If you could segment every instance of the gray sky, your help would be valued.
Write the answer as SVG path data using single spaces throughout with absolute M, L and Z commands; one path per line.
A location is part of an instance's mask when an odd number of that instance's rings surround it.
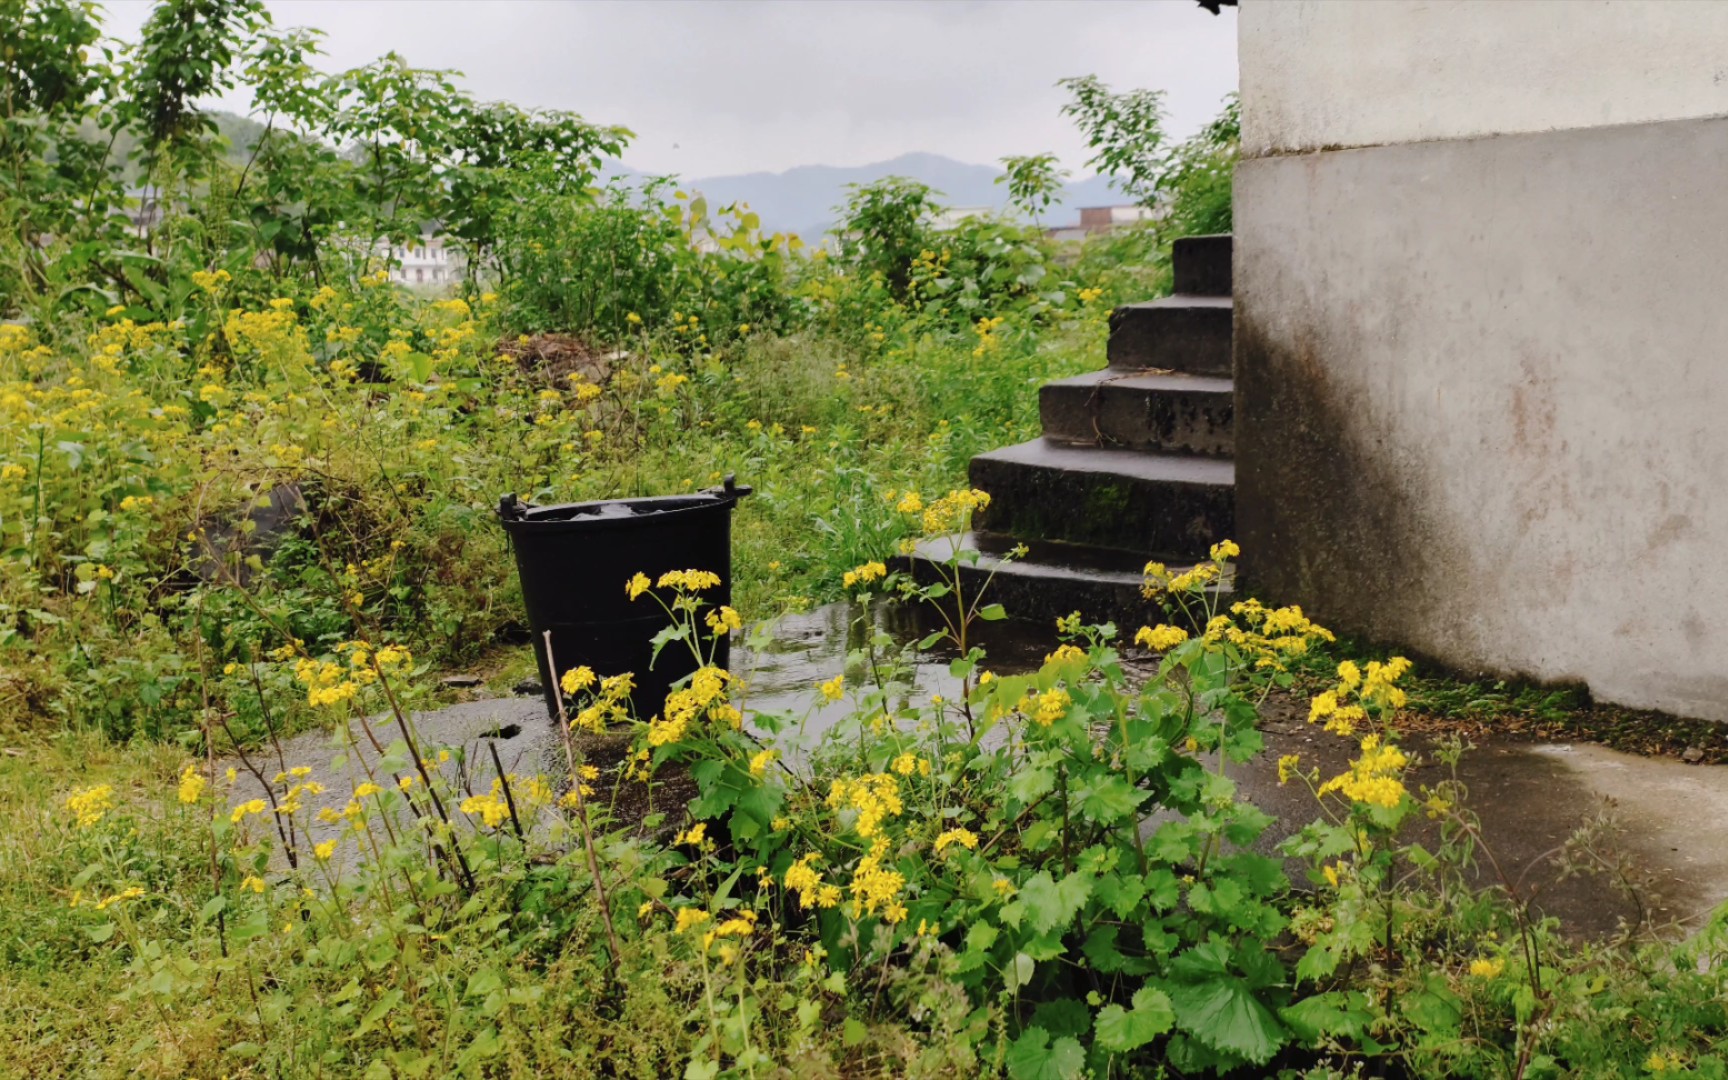
M 1080 177 L 1088 153 L 1060 108 L 1066 98 L 1053 84 L 1061 77 L 1095 73 L 1116 89 L 1165 89 L 1172 134 L 1187 135 L 1213 116 L 1237 82 L 1235 9 L 1213 17 L 1190 0 L 1077 0 L 1005 2 L 974 0 L 637 0 L 627 3 L 551 0 L 269 0 L 276 25 L 324 29 L 327 71 L 358 66 L 393 48 L 415 65 L 463 71 L 465 88 L 480 98 L 575 111 L 594 122 L 623 124 L 637 133 L 623 160 L 634 168 L 694 177 L 783 169 L 802 164 L 857 165 L 924 150 L 975 163 L 993 163 L 1003 155 L 1054 151 Z M 148 0 L 107 0 L 109 32 L 132 39 L 149 11 Z M 223 103 L 243 112 L 244 100 Z

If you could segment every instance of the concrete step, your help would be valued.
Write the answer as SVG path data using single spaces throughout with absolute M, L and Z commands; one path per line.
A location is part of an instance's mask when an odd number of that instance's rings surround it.
M 1234 535 L 1234 464 L 1226 459 L 1158 454 L 1141 451 L 1068 446 L 1041 438 L 974 457 L 970 467 L 971 484 L 992 494 L 992 503 L 976 523 L 979 528 L 1029 540 L 1060 541 L 1112 549 L 1167 561 L 1204 558 L 1211 544 Z
M 1056 542 L 1029 542 L 1025 556 L 1009 557 L 1019 540 L 985 531 L 924 539 L 907 562 L 917 581 L 931 585 L 951 574 L 954 551 L 977 552 L 977 557 L 963 556 L 957 563 L 964 587 L 987 603 L 1001 603 L 1012 618 L 1048 623 L 1078 610 L 1087 623 L 1115 622 L 1127 642 L 1140 625 L 1184 621 L 1142 593 L 1144 558 L 1121 552 Z M 1231 582 L 1218 582 L 1208 590 L 1214 610 L 1226 612 L 1233 598 Z M 1205 615 L 1197 613 L 1194 622 L 1203 624 Z M 1177 573 L 1186 565 L 1170 567 Z
M 1177 239 L 1173 245 L 1174 293 L 1218 296 L 1232 295 L 1232 263 L 1233 247 L 1231 234 L 1211 234 Z
M 1227 457 L 1233 453 L 1233 384 L 1228 378 L 1156 372 L 1133 373 L 1108 369 L 1043 385 L 1040 390 L 1040 409 L 1044 438 L 1063 443 Z
M 1157 301 L 1123 305 L 1111 313 L 1107 354 L 1110 367 L 1118 370 L 1155 368 L 1193 374 L 1229 377 L 1232 373 L 1232 332 L 1233 302 L 1229 296 L 1178 294 Z

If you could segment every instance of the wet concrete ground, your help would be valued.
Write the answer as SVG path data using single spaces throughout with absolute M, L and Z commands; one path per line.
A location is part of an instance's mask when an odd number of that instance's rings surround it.
M 1728 896 L 1728 768 L 1685 765 L 1672 759 L 1638 757 L 1596 746 L 1480 741 L 1461 763 L 1458 773 L 1505 879 L 1577 934 L 1612 935 L 1622 923 L 1673 934 L 1695 926 Z M 821 704 L 814 687 L 845 669 L 848 654 L 865 640 L 854 609 L 841 603 L 781 621 L 767 649 L 735 651 L 733 667 L 745 682 L 745 712 L 779 714 L 788 720 L 781 740 L 789 758 L 804 754 L 822 732 L 846 714 L 847 703 Z M 441 767 L 460 791 L 486 792 L 495 773 L 487 744 L 495 746 L 506 772 L 564 776 L 563 745 L 538 696 L 470 701 L 415 716 L 423 754 L 441 746 L 453 752 Z M 1277 818 L 1264 847 L 1317 817 L 1315 802 L 1304 786 L 1277 784 L 1276 760 L 1294 752 L 1329 777 L 1344 768 L 1354 744 L 1308 725 L 1301 702 L 1273 699 L 1265 711 L 1266 752 L 1231 772 L 1245 795 Z M 283 745 L 286 764 L 313 764 L 329 790 L 314 805 L 342 806 L 378 756 L 356 722 L 348 751 L 340 734 L 307 733 Z M 1607 874 L 1562 876 L 1558 850 L 1580 827 L 1606 812 L 1618 823 L 1610 843 L 1596 845 L 1606 860 L 1623 863 L 1637 898 L 1631 900 Z M 1034 668 L 1057 642 L 1047 628 L 1000 622 L 986 627 L 989 667 L 1004 674 Z M 916 694 L 953 694 L 958 684 L 948 673 L 946 657 L 922 657 L 915 670 Z M 1444 774 L 1421 739 L 1405 741 L 1424 758 L 1411 783 L 1436 783 Z M 899 640 L 912 640 L 928 629 L 899 621 L 884 624 Z M 393 721 L 370 721 L 379 743 L 387 745 L 399 735 Z M 261 795 L 257 783 L 244 775 L 234 791 L 236 802 Z M 1484 857 L 1477 878 L 1486 885 L 1500 880 Z M 258 764 L 267 777 L 279 768 L 274 753 Z

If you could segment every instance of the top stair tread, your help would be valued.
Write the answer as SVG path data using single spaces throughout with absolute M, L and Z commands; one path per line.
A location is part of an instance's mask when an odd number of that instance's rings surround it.
M 1119 307 L 1140 310 L 1159 308 L 1233 310 L 1233 296 L 1195 293 L 1184 293 L 1178 292 L 1156 300 L 1136 302 L 1122 305 Z
M 1233 380 L 1227 377 L 1158 369 L 1104 369 L 1050 382 L 1046 386 L 1087 388 L 1104 387 L 1133 392 L 1173 392 L 1230 394 L 1233 390 Z
M 1044 468 L 1070 472 L 1107 474 L 1141 481 L 1214 486 L 1234 485 L 1234 462 L 1229 459 L 1058 444 L 1039 438 L 979 455 L 974 459 L 1033 468 Z

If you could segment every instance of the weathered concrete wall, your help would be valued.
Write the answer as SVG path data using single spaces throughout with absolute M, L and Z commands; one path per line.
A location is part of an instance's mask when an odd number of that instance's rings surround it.
M 1245 155 L 1349 147 L 1728 115 L 1728 4 L 1694 0 L 1243 0 L 1239 22 L 1239 58 Z
M 1728 721 L 1728 231 L 1728 120 L 1685 120 L 1257 158 L 1239 166 L 1236 191 L 1236 315 L 1238 525 L 1248 579 L 1266 599 L 1302 602 L 1320 621 L 1401 645 L 1459 667 L 1587 683 L 1602 700 Z M 1256 61 L 1243 49 L 1244 124 L 1263 104 L 1249 94 Z M 1244 6 L 1242 32 L 1264 30 L 1273 5 Z

